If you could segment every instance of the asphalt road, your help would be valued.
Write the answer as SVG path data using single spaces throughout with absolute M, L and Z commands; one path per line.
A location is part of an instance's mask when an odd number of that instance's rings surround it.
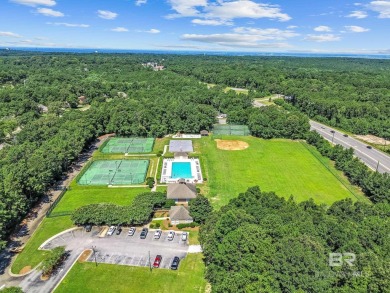
M 128 229 L 124 229 L 120 235 L 114 235 L 101 238 L 98 235 L 102 228 L 94 227 L 92 232 L 86 233 L 84 229 L 74 230 L 58 236 L 44 244 L 43 249 L 50 249 L 60 246 L 65 246 L 70 255 L 62 266 L 48 280 L 44 281 L 40 280 L 41 274 L 39 271 L 33 271 L 22 280 L 19 286 L 26 292 L 33 293 L 44 293 L 52 292 L 66 274 L 71 268 L 73 264 L 84 250 L 93 248 L 96 252 L 96 261 L 99 263 L 106 263 L 122 265 L 139 266 L 149 266 L 149 256 L 152 264 L 157 254 L 162 255 L 162 262 L 159 269 L 169 269 L 171 262 L 176 255 L 181 259 L 185 258 L 189 248 L 188 243 L 181 240 L 181 232 L 177 233 L 172 242 L 167 237 L 168 232 L 164 231 L 160 239 L 153 239 L 154 231 L 150 229 L 146 239 L 140 239 L 140 230 L 138 230 L 134 236 L 127 236 Z M 89 257 L 88 261 L 95 262 L 95 255 L 93 254 Z
M 341 132 L 326 125 L 310 120 L 311 129 L 317 132 L 326 139 L 331 142 L 341 145 L 346 148 L 353 148 L 355 156 L 357 157 L 369 167 L 373 170 L 376 170 L 381 173 L 390 173 L 390 156 L 384 153 L 373 148 L 368 148 L 369 145 L 362 142 L 349 136 L 345 136 L 345 133 Z M 334 133 L 330 132 L 334 130 Z

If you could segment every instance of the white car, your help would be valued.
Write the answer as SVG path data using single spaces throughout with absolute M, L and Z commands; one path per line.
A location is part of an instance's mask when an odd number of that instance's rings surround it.
M 116 229 L 116 226 L 110 226 L 110 227 L 107 233 L 107 236 L 112 236 L 114 233 Z
M 183 241 L 187 241 L 188 237 L 188 233 L 187 232 L 183 232 L 182 235 L 181 240 Z
M 156 230 L 154 234 L 154 239 L 160 239 L 162 232 L 161 230 Z
M 168 237 L 167 237 L 169 241 L 172 241 L 174 239 L 175 233 L 174 231 L 170 231 L 168 234 Z

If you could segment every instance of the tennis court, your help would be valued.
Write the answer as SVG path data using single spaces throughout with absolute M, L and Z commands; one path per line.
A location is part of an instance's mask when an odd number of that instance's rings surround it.
M 78 182 L 81 185 L 116 185 L 139 184 L 143 183 L 145 179 L 148 169 L 149 164 L 149 160 L 99 160 L 93 162 L 86 171 L 81 177 Z
M 215 124 L 213 128 L 213 134 L 216 135 L 230 135 L 245 136 L 250 135 L 250 132 L 248 126 L 244 125 L 240 125 L 220 124 Z
M 154 143 L 154 138 L 139 138 L 135 137 L 125 138 L 114 137 L 109 139 L 103 146 L 101 150 L 102 153 L 147 153 L 152 152 Z

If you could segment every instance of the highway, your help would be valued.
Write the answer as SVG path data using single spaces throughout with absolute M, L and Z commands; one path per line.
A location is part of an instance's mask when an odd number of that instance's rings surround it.
M 369 145 L 362 142 L 326 125 L 310 120 L 311 130 L 315 130 L 317 132 L 326 139 L 331 142 L 341 145 L 346 148 L 353 148 L 355 156 L 357 157 L 369 167 L 373 170 L 376 170 L 381 173 L 390 173 L 390 156 L 384 153 L 373 148 L 369 148 Z

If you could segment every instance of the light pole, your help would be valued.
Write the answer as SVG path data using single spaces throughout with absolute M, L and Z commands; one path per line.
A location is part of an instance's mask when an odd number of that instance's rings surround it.
M 97 262 L 96 253 L 96 246 L 92 246 L 92 251 L 93 249 L 95 263 L 96 267 L 98 266 Z
M 150 254 L 150 250 L 149 253 L 149 264 L 150 272 L 152 272 L 152 268 Z

